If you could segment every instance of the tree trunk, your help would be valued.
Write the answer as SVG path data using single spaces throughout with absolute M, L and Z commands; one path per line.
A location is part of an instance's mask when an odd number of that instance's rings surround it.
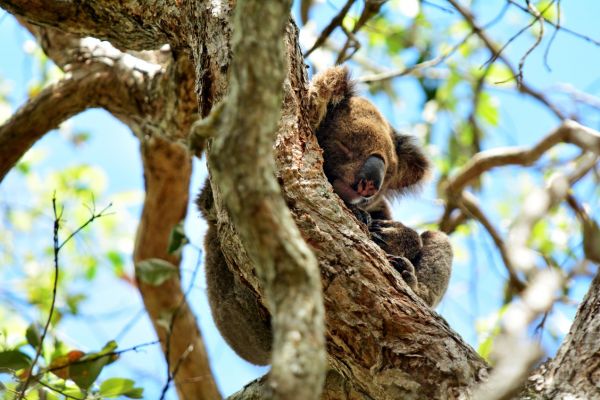
M 325 395 L 335 393 L 334 399 L 344 393 L 344 398 L 410 399 L 433 398 L 457 398 L 470 392 L 469 388 L 486 375 L 487 365 L 447 324 L 444 320 L 415 296 L 389 264 L 383 251 L 370 240 L 365 228 L 360 226 L 342 202 L 333 192 L 323 173 L 321 150 L 309 124 L 307 95 L 308 81 L 302 55 L 298 46 L 296 25 L 290 22 L 287 32 L 287 76 L 284 86 L 283 106 L 275 148 L 278 179 L 286 202 L 305 241 L 309 244 L 319 261 L 326 311 L 326 334 L 330 366 L 337 371 L 339 380 L 328 379 L 330 385 L 348 381 L 355 390 L 326 390 Z M 219 235 L 224 255 L 261 297 L 261 283 L 226 206 L 217 185 L 212 184 L 218 218 Z M 206 99 L 206 88 L 200 80 L 198 98 Z M 258 389 L 250 396 L 263 396 L 263 392 Z M 221 87 L 217 82 L 211 81 L 211 86 Z M 253 110 L 239 110 L 245 114 Z
M 290 21 L 285 37 L 287 56 L 281 116 L 274 148 L 274 157 L 281 194 L 302 237 L 318 260 L 325 308 L 325 329 L 329 366 L 322 397 L 326 399 L 455 399 L 468 397 L 475 385 L 486 378 L 488 366 L 448 325 L 443 319 L 416 297 L 389 264 L 383 251 L 369 239 L 368 233 L 334 193 L 323 173 L 321 150 L 307 120 L 307 98 L 308 80 L 303 57 L 298 46 L 298 29 Z M 143 88 L 134 81 L 140 70 L 136 67 L 126 84 L 136 84 L 133 91 L 129 85 L 101 97 L 102 106 L 110 110 L 112 104 L 120 104 L 113 113 L 137 130 L 149 129 L 158 136 L 151 140 L 182 141 L 194 116 L 196 100 L 200 116 L 207 116 L 226 93 L 232 55 L 231 42 L 233 0 L 213 1 L 138 2 L 132 1 L 117 5 L 103 0 L 81 2 L 0 0 L 2 7 L 36 25 L 56 27 L 66 32 L 107 39 L 123 50 L 156 49 L 167 41 L 178 57 L 193 56 L 198 100 L 182 92 L 191 92 L 189 82 L 179 76 L 146 70 Z M 556 357 L 539 370 L 524 397 L 554 398 L 569 394 L 587 398 L 599 397 L 600 377 L 600 278 L 596 278 L 578 313 L 571 331 Z M 235 218 L 226 207 L 218 184 L 213 184 L 221 244 L 226 257 L 239 275 L 262 297 L 262 283 L 256 275 L 249 254 L 259 252 L 265 248 L 247 250 Z M 148 206 L 168 204 L 163 187 L 170 178 L 188 180 L 189 159 L 178 149 L 169 151 L 174 142 L 160 147 L 160 151 L 179 155 L 169 161 L 166 173 L 149 170 L 160 153 L 145 156 L 149 189 Z M 182 368 L 175 380 L 181 383 L 178 388 L 182 397 L 188 381 L 208 370 L 197 330 L 190 328 L 193 318 L 187 307 L 183 307 L 179 328 L 191 336 L 174 345 L 178 353 L 185 353 L 190 343 L 197 343 L 197 372 L 188 365 Z M 175 279 L 169 286 L 178 294 L 168 301 L 169 292 L 142 286 L 142 292 L 156 324 L 158 309 L 170 309 L 183 295 Z M 157 235 L 139 235 L 136 258 L 158 257 L 169 258 L 164 252 L 164 223 Z M 20 154 L 49 127 L 41 126 L 35 135 L 19 142 L 0 132 L 0 141 Z M 265 385 L 266 379 L 259 379 L 232 398 L 264 398 L 270 389 Z M 190 399 L 196 393 L 209 399 L 215 392 L 214 383 L 208 381 L 187 392 Z M 169 210 L 169 228 L 183 215 L 185 202 L 180 197 L 177 210 Z M 178 182 L 176 196 L 184 197 L 186 182 Z M 126 76 L 118 68 L 128 65 L 116 63 L 111 71 Z M 158 228 L 156 218 L 146 218 L 144 222 Z M 84 69 L 87 61 L 69 65 L 76 69 Z M 146 249 L 143 241 L 156 242 L 155 249 Z M 59 115 L 48 123 L 54 127 L 64 116 Z M 153 217 L 160 208 L 152 206 L 147 215 Z M 178 159 L 187 166 L 176 174 Z M 96 104 L 87 102 L 67 114 Z M 166 110 L 169 114 L 156 117 L 153 112 Z M 197 155 L 204 145 L 195 141 Z M 21 113 L 8 122 L 18 124 Z M 2 165 L 3 173 L 15 162 Z M 250 108 L 240 113 L 253 113 Z
M 574 321 L 568 334 L 561 345 L 556 356 L 545 363 L 529 378 L 530 383 L 525 391 L 521 395 L 521 399 L 600 399 L 600 273 L 598 273 L 579 307 Z

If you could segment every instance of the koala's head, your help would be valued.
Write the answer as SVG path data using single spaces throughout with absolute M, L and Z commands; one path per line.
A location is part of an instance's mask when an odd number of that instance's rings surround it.
M 335 191 L 345 202 L 366 209 L 377 203 L 386 195 L 400 194 L 418 185 L 425 178 L 429 168 L 428 160 L 410 136 L 398 134 L 370 101 L 354 95 L 353 86 L 346 68 L 336 66 L 315 77 L 311 90 L 312 102 L 321 95 L 321 111 L 315 119 L 317 139 L 324 152 L 324 171 Z

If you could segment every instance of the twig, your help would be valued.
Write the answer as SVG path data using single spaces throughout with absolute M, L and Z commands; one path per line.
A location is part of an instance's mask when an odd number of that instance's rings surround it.
M 424 5 L 432 7 L 449 14 L 453 14 L 455 12 L 451 9 L 447 8 L 440 5 L 427 0 L 421 0 L 421 3 Z
M 63 396 L 67 399 L 81 400 L 85 400 L 85 396 L 84 398 L 80 398 L 72 395 L 67 394 L 51 385 L 46 383 L 41 380 L 37 380 L 38 383 L 44 387 L 50 390 Z
M 584 126 L 572 120 L 565 120 L 560 126 L 531 148 L 513 147 L 499 148 L 481 152 L 475 155 L 454 177 L 450 178 L 446 187 L 446 191 L 449 195 L 460 194 L 463 188 L 471 181 L 485 172 L 499 166 L 508 165 L 530 165 L 544 155 L 546 151 L 559 143 L 569 143 L 574 144 L 585 150 L 600 154 L 600 132 Z
M 314 51 L 322 45 L 329 37 L 335 28 L 342 25 L 344 19 L 353 4 L 354 4 L 355 0 L 348 0 L 341 10 L 338 13 L 330 22 L 321 33 L 313 45 L 309 50 L 304 53 L 304 57 L 306 58 Z
M 172 382 L 175 378 L 182 363 L 193 350 L 194 346 L 191 343 L 181 355 L 172 371 L 171 372 L 170 358 L 172 333 L 174 329 L 175 321 L 179 314 L 183 306 L 186 302 L 187 297 L 192 289 L 201 265 L 202 255 L 201 248 L 199 251 L 196 264 L 192 273 L 189 284 L 178 305 L 173 312 L 170 319 L 169 328 L 166 333 L 165 342 L 165 355 L 167 366 L 167 379 L 162 389 L 161 393 L 160 400 L 164 400 L 167 392 Z
M 112 207 L 112 203 L 110 203 L 96 215 L 95 210 L 95 205 L 93 206 L 91 216 L 85 223 L 80 226 L 73 232 L 58 246 L 58 250 L 62 249 L 63 246 L 68 243 L 71 239 L 92 222 L 96 219 L 109 215 L 105 212 L 111 207 Z
M 509 3 L 505 3 L 499 13 L 490 21 L 482 26 L 482 29 L 486 30 L 494 25 L 502 19 L 508 10 L 510 5 Z
M 125 335 L 137 322 L 142 316 L 147 315 L 146 310 L 142 308 L 127 322 L 115 337 L 115 341 L 120 341 Z
M 438 224 L 441 231 L 449 235 L 457 229 L 457 227 L 468 221 L 467 215 L 461 210 L 457 210 L 453 204 L 451 207 L 449 203 L 445 208 L 444 213 Z M 458 211 L 457 214 L 453 212 Z
M 354 36 L 374 15 L 378 14 L 381 8 L 388 0 L 365 0 L 365 5 L 359 18 L 350 32 L 346 31 L 347 39 L 341 51 L 338 55 L 336 62 L 336 64 L 340 64 L 352 57 L 352 56 L 360 47 L 360 43 Z M 347 50 L 351 47 L 351 43 L 354 50 L 351 54 L 347 54 Z
M 58 257 L 60 248 L 58 234 L 60 226 L 60 217 L 57 211 L 56 202 L 56 195 L 54 194 L 52 198 L 52 205 L 54 217 L 53 232 L 54 273 L 53 284 L 51 303 L 47 319 L 40 338 L 39 343 L 36 349 L 36 353 L 27 374 L 27 378 L 22 386 L 17 398 L 18 400 L 22 400 L 25 396 L 26 391 L 33 377 L 33 370 L 39 358 L 43 348 L 43 343 L 47 334 L 52 318 L 54 311 L 56 299 L 59 274 L 59 261 Z
M 488 49 L 493 55 L 497 54 L 497 58 L 511 71 L 512 75 L 516 77 L 517 73 L 512 65 L 504 55 L 499 53 L 497 47 L 484 31 L 475 21 L 473 14 L 468 9 L 464 7 L 456 0 L 447 0 L 463 17 L 467 23 L 471 26 L 474 31 Z M 524 82 L 522 81 L 519 87 L 520 92 L 527 94 L 540 102 L 546 106 L 556 115 L 558 119 L 562 120 L 567 119 L 565 115 L 541 93 L 532 88 Z
M 54 367 L 44 369 L 42 372 L 36 375 L 36 379 L 40 377 L 43 373 L 57 371 L 74 365 L 78 365 L 87 363 L 98 360 L 105 357 L 114 357 L 132 351 L 138 352 L 140 349 L 161 343 L 158 339 L 154 341 L 148 342 L 140 344 L 124 349 L 96 355 L 82 360 L 80 359 L 62 364 Z
M 560 30 L 570 34 L 586 41 L 592 43 L 597 46 L 600 46 L 600 40 L 597 40 L 583 34 L 582 34 L 560 25 L 558 22 L 556 23 L 549 19 L 543 16 L 544 21 L 554 27 Z M 515 6 L 525 12 L 531 14 L 527 7 L 525 7 L 513 0 L 506 0 L 511 4 Z
M 534 22 L 539 21 L 540 31 L 532 45 L 524 54 L 521 58 L 518 65 L 518 84 L 521 85 L 523 78 L 523 70 L 524 64 L 527 58 L 540 44 L 544 34 L 544 24 L 542 16 L 553 4 L 555 0 L 552 0 L 546 8 L 540 13 L 535 6 L 531 4 L 530 0 L 526 0 L 528 6 L 535 17 Z
M 178 359 L 176 363 L 172 373 L 169 374 L 170 378 L 167 382 L 163 387 L 161 393 L 160 400 L 164 400 L 165 398 L 171 382 L 177 374 L 180 368 L 183 363 L 192 352 L 194 349 L 194 345 L 190 344 Z
M 463 192 L 459 205 L 464 212 L 467 213 L 481 223 L 481 224 L 487 231 L 494 242 L 500 254 L 508 272 L 510 283 L 514 289 L 518 292 L 522 291 L 527 285 L 520 279 L 508 255 L 504 241 L 496 229 L 478 205 L 474 196 L 468 192 Z
M 579 90 L 572 85 L 563 83 L 555 85 L 551 86 L 551 90 L 562 92 L 567 95 L 571 98 L 573 102 L 580 103 L 596 109 L 600 111 L 600 98 L 588 93 Z
M 62 247 L 84 228 L 94 220 L 105 215 L 104 212 L 111 206 L 110 204 L 99 213 L 92 213 L 91 217 L 78 228 L 59 245 L 59 232 L 62 215 L 62 209 L 59 215 L 57 210 L 56 197 L 55 193 L 52 198 L 52 205 L 54 217 L 53 232 L 54 274 L 51 303 L 48 316 L 45 324 L 37 347 L 35 356 L 27 373 L 27 378 L 22 386 L 17 398 L 18 400 L 22 400 L 28 387 L 31 382 L 33 375 L 33 370 L 41 354 L 43 347 L 43 343 L 47 335 L 54 311 L 55 307 L 57 293 L 57 289 L 59 277 L 59 253 Z
M 491 57 L 482 65 L 485 66 L 492 63 L 497 60 L 506 48 L 524 32 L 527 30 L 542 18 L 540 13 L 538 12 L 536 16 L 534 13 L 534 19 L 528 24 L 522 28 L 507 41 L 500 49 L 495 52 L 493 52 Z M 521 60 L 524 62 L 524 58 L 526 58 L 529 53 L 535 49 L 541 40 L 543 33 L 543 21 L 542 23 L 542 33 L 538 37 L 535 42 L 533 46 L 529 49 L 527 51 Z M 518 77 L 522 75 L 522 66 L 520 61 L 519 68 L 519 73 L 515 75 Z M 553 0 L 542 12 L 542 14 L 551 7 L 555 0 Z M 483 26 L 482 29 L 486 29 Z
M 561 0 L 557 0 L 556 6 L 557 18 L 555 29 L 548 43 L 544 52 L 544 56 L 543 58 L 545 67 L 549 71 L 551 71 L 548 60 L 549 51 L 556 37 L 558 32 L 562 28 L 560 27 L 561 15 L 561 9 L 560 4 Z M 546 20 L 544 17 L 543 21 L 545 22 Z
M 343 47 L 339 53 L 335 63 L 336 65 L 340 65 L 349 59 L 360 49 L 361 45 L 360 41 L 355 37 L 354 31 L 350 31 L 342 25 L 341 28 L 346 35 L 347 39 Z M 347 54 L 348 49 L 352 49 L 351 53 Z
M 415 71 L 433 67 L 439 65 L 453 55 L 474 33 L 473 31 L 466 35 L 463 39 L 444 54 L 438 56 L 430 60 L 425 61 L 403 69 L 392 71 L 368 75 L 361 77 L 357 79 L 358 82 L 367 83 L 367 84 L 392 79 L 398 77 L 409 75 Z

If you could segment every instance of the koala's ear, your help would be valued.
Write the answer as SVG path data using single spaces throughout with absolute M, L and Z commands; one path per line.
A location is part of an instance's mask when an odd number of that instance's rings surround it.
M 339 66 L 330 68 L 315 76 L 311 82 L 309 90 L 309 97 L 307 114 L 312 128 L 316 129 L 324 119 L 328 110 L 345 101 L 354 95 L 354 85 L 351 79 L 348 68 L 344 66 Z
M 401 191 L 404 189 L 410 188 L 423 182 L 428 177 L 430 169 L 430 162 L 414 139 L 414 137 L 393 132 L 395 148 L 398 159 L 398 172 L 392 184 L 392 189 Z

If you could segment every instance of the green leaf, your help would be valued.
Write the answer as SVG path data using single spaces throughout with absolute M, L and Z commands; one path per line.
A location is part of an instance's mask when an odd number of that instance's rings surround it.
M 0 373 L 5 372 L 9 372 L 18 370 L 29 367 L 31 365 L 32 359 L 26 354 L 20 351 L 16 350 L 8 350 L 0 352 Z
M 178 270 L 176 266 L 167 261 L 156 258 L 150 258 L 142 261 L 136 264 L 136 274 L 139 279 L 144 282 L 154 286 L 158 286 L 178 274 Z
M 539 12 L 547 19 L 551 21 L 556 22 L 557 18 L 557 9 L 558 8 L 553 5 L 554 2 L 549 0 L 542 0 L 537 2 L 536 7 Z
M 102 383 L 99 390 L 98 394 L 104 397 L 108 398 L 121 396 L 125 396 L 131 398 L 142 398 L 143 392 L 143 388 L 138 388 L 134 387 L 135 383 L 133 380 L 122 378 L 110 378 Z
M 487 83 L 491 85 L 514 86 L 515 84 L 515 78 L 509 68 L 503 65 L 495 63 L 491 67 L 485 79 Z
M 118 344 L 114 341 L 109 341 L 102 349 L 102 350 L 96 353 L 89 353 L 74 363 L 69 366 L 69 378 L 75 382 L 80 388 L 86 390 L 94 383 L 104 367 L 105 366 L 115 361 L 118 356 L 112 353 L 116 350 Z
M 84 399 L 87 397 L 86 396 L 79 388 L 73 387 L 68 387 L 63 390 L 61 390 L 61 394 L 65 395 L 66 396 L 71 396 L 68 398 Z
M 183 220 L 174 227 L 170 234 L 168 248 L 168 254 L 175 254 L 179 255 L 182 249 L 189 241 L 185 233 L 183 225 Z
M 116 397 L 125 393 L 134 388 L 134 381 L 129 379 L 119 378 L 110 378 L 105 381 L 100 385 L 99 394 L 104 397 Z
M 125 264 L 124 257 L 118 252 L 114 250 L 113 250 L 106 252 L 106 256 L 112 265 L 113 269 L 117 276 L 122 276 L 124 273 L 124 268 Z
M 96 354 L 103 355 L 113 353 L 118 347 L 118 345 L 116 341 L 112 340 L 108 342 L 107 342 L 100 352 L 99 352 Z
M 498 126 L 499 122 L 499 116 L 498 103 L 496 99 L 485 92 L 480 93 L 480 100 L 477 106 L 476 113 L 486 122 L 490 125 L 494 127 Z
M 66 299 L 66 302 L 68 307 L 71 314 L 75 315 L 78 313 L 79 309 L 79 304 L 86 299 L 86 295 L 82 294 L 74 294 L 72 295 L 68 295 Z
M 134 388 L 132 389 L 123 395 L 127 397 L 129 398 L 138 399 L 144 398 L 143 397 L 143 388 Z
M 40 343 L 40 334 L 38 329 L 37 324 L 33 323 L 28 326 L 28 327 L 26 331 L 26 338 L 28 343 L 36 350 Z
M 77 362 L 69 366 L 69 378 L 75 382 L 81 389 L 86 390 L 94 383 L 104 367 L 106 365 L 112 362 L 110 356 L 102 356 L 94 360 Z

